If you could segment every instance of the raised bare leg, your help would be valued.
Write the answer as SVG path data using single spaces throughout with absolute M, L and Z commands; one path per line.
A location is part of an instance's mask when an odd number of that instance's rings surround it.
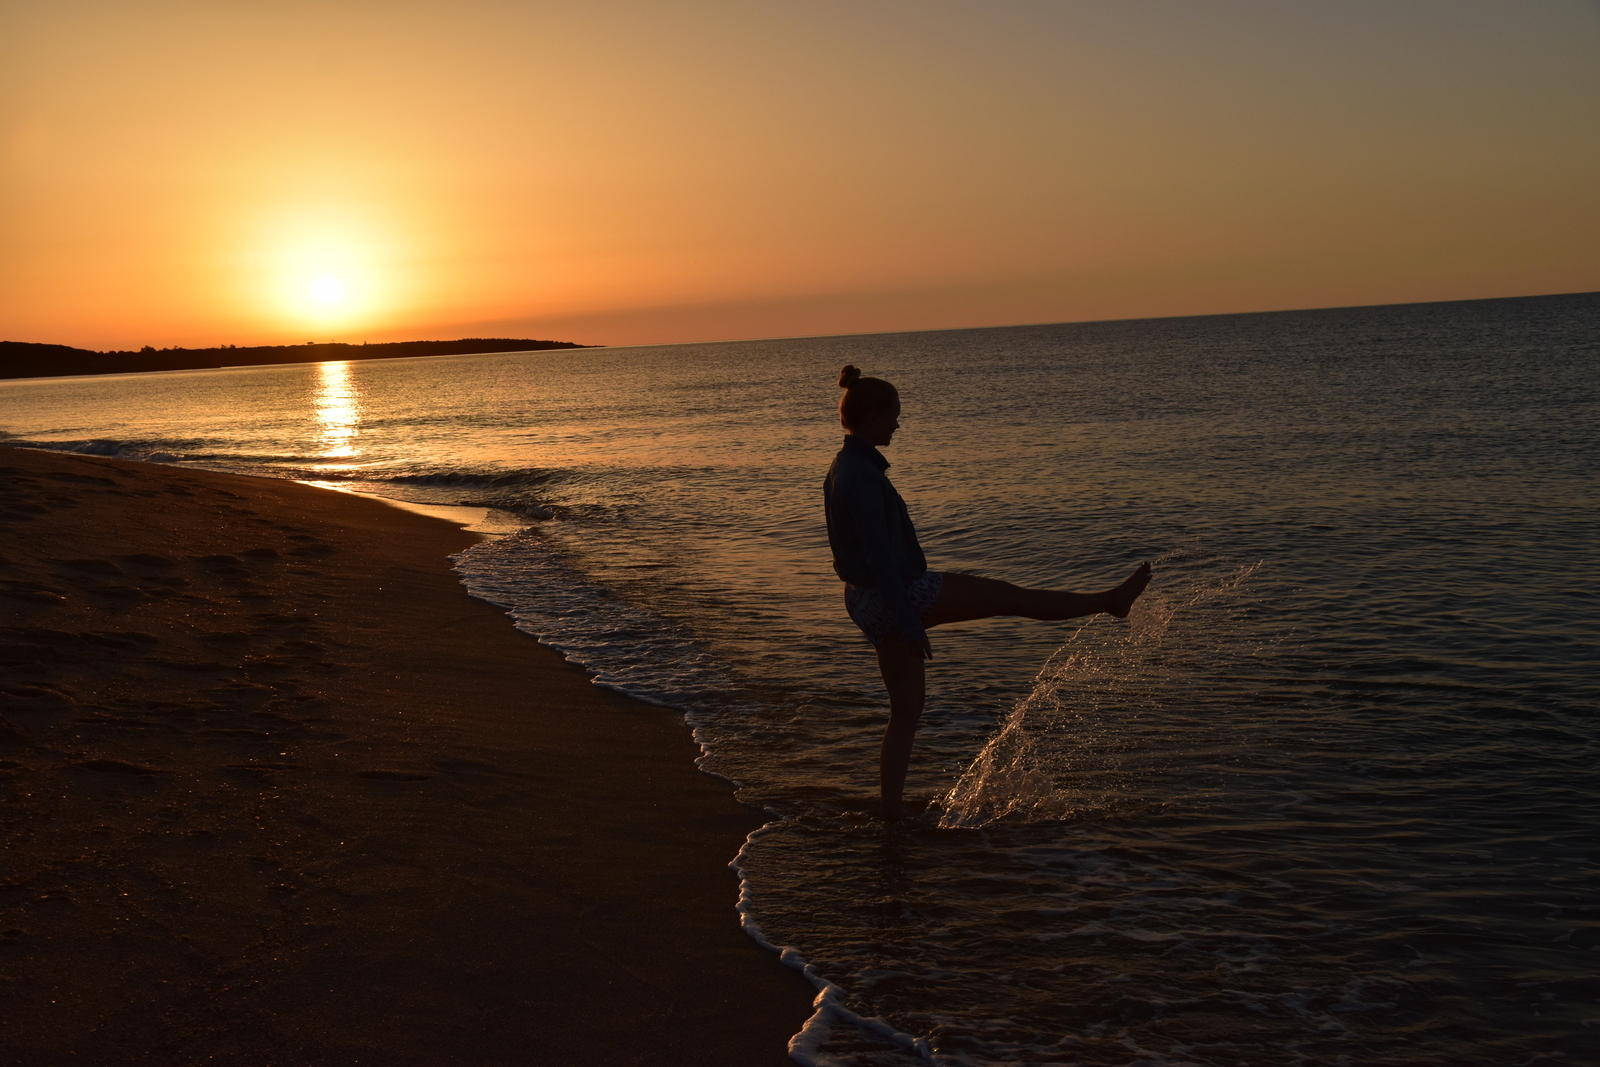
M 1150 582 L 1150 564 L 1144 563 L 1118 586 L 1100 593 L 1084 594 L 1065 591 L 1027 589 L 999 580 L 952 572 L 946 573 L 939 599 L 924 617 L 925 626 L 931 626 L 1003 615 L 1013 615 L 1043 620 L 1066 620 L 1105 612 L 1120 618 L 1126 617 L 1132 605 Z
M 883 737 L 880 758 L 880 797 L 883 816 L 886 822 L 896 821 L 904 815 L 902 796 L 915 734 L 925 702 L 925 665 L 921 649 L 901 641 L 890 639 L 877 648 L 879 666 L 889 695 L 890 718 Z

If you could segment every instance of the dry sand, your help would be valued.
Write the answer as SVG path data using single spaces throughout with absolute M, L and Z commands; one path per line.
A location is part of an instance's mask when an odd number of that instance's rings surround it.
M 0 1064 L 776 1065 L 809 1011 L 811 986 L 738 930 L 729 860 L 759 818 L 691 765 L 696 750 L 678 715 L 609 695 L 459 587 L 445 558 L 474 539 L 451 525 L 355 497 L 274 481 L 0 447 Z

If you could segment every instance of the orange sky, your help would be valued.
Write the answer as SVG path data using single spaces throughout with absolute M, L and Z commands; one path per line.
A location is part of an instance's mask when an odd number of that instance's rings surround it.
M 1600 290 L 1600 6 L 1586 0 L 1328 0 L 1322 3 L 1228 0 L 541 4 L 534 2 L 0 2 L 0 338 L 113 347 L 526 335 L 611 344 L 1004 324 Z

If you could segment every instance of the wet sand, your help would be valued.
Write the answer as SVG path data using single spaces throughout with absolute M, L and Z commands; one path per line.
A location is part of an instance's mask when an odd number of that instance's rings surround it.
M 785 1043 L 809 1015 L 810 985 L 738 930 L 729 860 L 759 818 L 691 764 L 696 752 L 680 716 L 605 693 L 458 585 L 445 558 L 474 539 L 451 525 L 367 500 L 290 483 L 0 447 L 0 1014 L 5 1064 L 601 1064 L 785 1065 Z

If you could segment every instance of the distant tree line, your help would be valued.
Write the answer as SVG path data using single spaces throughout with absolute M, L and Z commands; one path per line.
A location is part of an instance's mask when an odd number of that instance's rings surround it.
M 0 341 L 0 378 L 84 375 L 278 364 L 585 348 L 596 347 L 568 342 L 528 339 L 472 338 L 450 341 L 413 341 L 355 345 L 337 342 L 245 347 L 229 345 L 202 349 L 144 347 L 137 351 L 95 351 L 54 344 Z

